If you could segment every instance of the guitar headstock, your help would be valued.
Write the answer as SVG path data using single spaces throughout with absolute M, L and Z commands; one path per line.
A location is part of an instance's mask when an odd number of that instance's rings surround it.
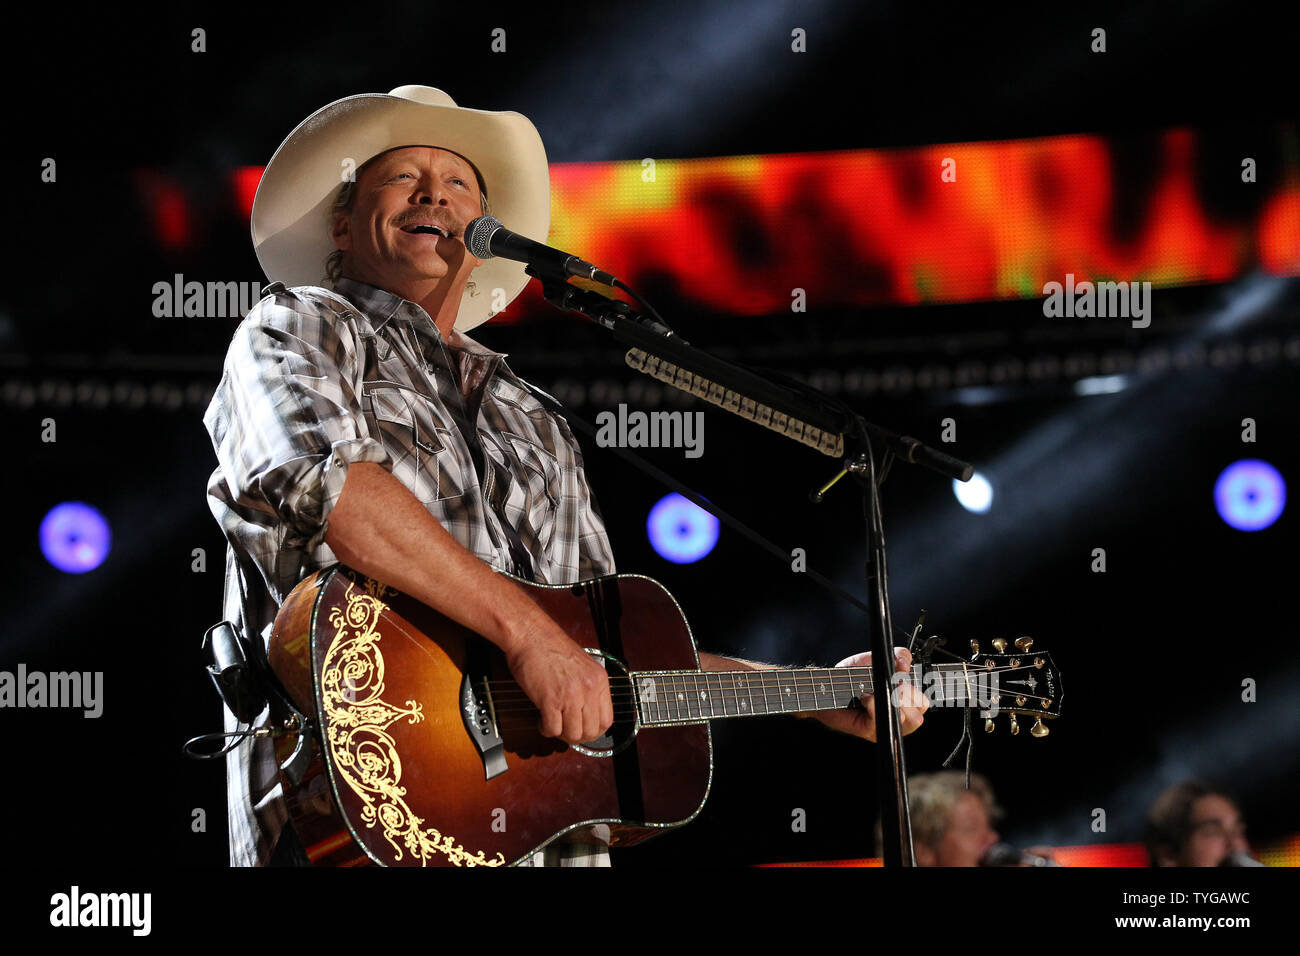
M 983 653 L 977 641 L 971 640 L 971 655 L 968 666 L 986 682 L 987 691 L 982 698 L 980 714 L 985 720 L 985 732 L 992 733 L 995 728 L 994 718 L 1002 714 L 1008 714 L 1010 732 L 1015 735 L 1021 732 L 1020 716 L 1034 718 L 1028 733 L 1035 737 L 1045 737 L 1051 732 L 1043 720 L 1060 717 L 1063 692 L 1061 678 L 1048 651 L 1034 649 L 1034 638 L 1020 636 L 1011 647 L 1003 637 L 992 640 L 993 653 Z

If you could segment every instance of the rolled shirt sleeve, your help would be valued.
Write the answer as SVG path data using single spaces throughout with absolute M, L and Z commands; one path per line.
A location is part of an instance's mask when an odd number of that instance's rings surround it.
M 375 462 L 392 471 L 392 462 L 382 443 L 370 434 L 360 401 L 359 341 L 356 328 L 349 319 L 291 295 L 281 294 L 262 300 L 238 328 L 229 351 L 222 380 L 205 417 L 223 475 L 238 505 L 273 516 L 284 532 L 281 548 L 313 551 L 325 537 L 330 514 L 342 492 L 349 466 L 360 461 Z

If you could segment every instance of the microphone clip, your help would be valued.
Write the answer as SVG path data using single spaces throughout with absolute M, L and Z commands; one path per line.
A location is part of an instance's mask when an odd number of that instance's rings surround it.
M 531 263 L 524 268 L 526 273 L 540 281 L 544 298 L 561 311 L 577 313 L 614 332 L 618 329 L 620 321 L 629 321 L 643 329 L 666 337 L 675 335 L 670 328 L 635 311 L 628 303 L 594 290 L 580 288 L 567 281 L 568 277 L 556 269 L 539 268 Z

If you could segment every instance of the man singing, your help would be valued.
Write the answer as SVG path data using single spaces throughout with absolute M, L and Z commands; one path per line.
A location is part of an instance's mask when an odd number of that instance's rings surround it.
M 540 711 L 540 732 L 572 744 L 598 738 L 614 720 L 606 672 L 497 568 L 540 583 L 562 584 L 614 573 L 614 561 L 603 521 L 586 481 L 580 449 L 564 420 L 548 410 L 498 355 L 464 334 L 505 308 L 529 281 L 520 262 L 475 259 L 463 242 L 467 224 L 489 210 L 515 232 L 545 241 L 550 223 L 550 184 L 545 150 L 533 123 L 518 113 L 461 109 L 441 90 L 409 85 L 388 93 L 351 96 L 320 109 L 289 134 L 266 168 L 255 198 L 251 225 L 256 254 L 272 285 L 237 330 L 205 420 L 219 463 L 208 484 L 209 503 L 228 540 L 225 615 L 266 644 L 277 609 L 295 585 L 316 570 L 340 562 L 408 594 L 501 647 L 517 682 Z M 263 738 L 235 748 L 228 757 L 231 857 L 234 865 L 306 862 L 289 827 L 270 741 Z M 873 701 L 868 694 L 864 709 L 820 712 L 818 718 L 833 728 L 875 740 Z M 601 865 L 609 860 L 605 848 L 550 847 L 535 862 Z M 904 734 L 919 727 L 926 702 L 913 694 L 900 714 Z M 767 667 L 700 654 L 704 670 Z M 870 655 L 854 655 L 843 666 L 866 664 Z M 897 669 L 911 666 L 904 650 Z M 227 711 L 227 731 L 239 726 Z

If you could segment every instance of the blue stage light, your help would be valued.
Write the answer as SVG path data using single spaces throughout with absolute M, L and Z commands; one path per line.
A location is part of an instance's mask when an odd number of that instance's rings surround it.
M 1225 468 L 1216 481 L 1214 492 L 1215 504 L 1221 518 L 1231 527 L 1245 531 L 1257 531 L 1271 526 L 1283 512 L 1286 498 L 1286 486 L 1281 474 L 1270 464 L 1261 460 L 1245 459 L 1236 462 Z
M 952 483 L 954 493 L 961 505 L 969 511 L 979 514 L 986 513 L 991 507 L 993 496 L 993 489 L 991 484 L 985 476 L 976 471 L 968 482 L 962 482 L 954 479 Z
M 681 564 L 695 562 L 708 555 L 716 545 L 719 535 L 719 520 L 679 494 L 672 493 L 659 500 L 651 510 L 647 522 L 647 532 L 652 546 L 659 555 L 669 561 Z
M 108 522 L 96 508 L 81 502 L 65 502 L 54 507 L 46 515 L 41 524 L 39 533 L 42 552 L 52 565 L 68 573 L 83 573 L 97 568 L 107 556 L 111 546 L 111 532 Z

